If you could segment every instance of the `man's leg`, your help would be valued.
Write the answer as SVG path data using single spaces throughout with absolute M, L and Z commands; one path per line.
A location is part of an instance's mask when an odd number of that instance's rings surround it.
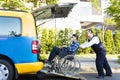
M 53 46 L 53 48 L 48 59 L 49 63 L 50 62 L 54 59 L 55 56 L 59 54 L 60 50 L 60 48 L 59 48 L 55 46 L 54 48 Z
M 98 76 L 104 77 L 103 65 L 104 63 L 105 56 L 103 55 L 97 55 L 96 62 L 96 66 L 98 74 Z
M 105 57 L 104 64 L 104 68 L 106 71 L 106 76 L 112 76 L 112 71 L 110 67 L 106 58 Z
M 60 51 L 59 56 L 60 57 L 62 58 L 68 55 L 70 55 L 69 52 L 68 52 L 63 49 L 63 50 Z

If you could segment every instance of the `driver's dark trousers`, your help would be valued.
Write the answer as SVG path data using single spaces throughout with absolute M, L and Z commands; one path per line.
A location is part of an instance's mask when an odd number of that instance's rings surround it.
M 105 69 L 106 73 L 106 75 L 110 76 L 111 74 L 112 76 L 112 72 L 110 67 L 106 58 L 106 52 L 98 52 L 100 53 L 96 53 L 96 69 L 97 67 L 98 76 L 103 76 L 104 78 L 104 70 L 102 69 Z

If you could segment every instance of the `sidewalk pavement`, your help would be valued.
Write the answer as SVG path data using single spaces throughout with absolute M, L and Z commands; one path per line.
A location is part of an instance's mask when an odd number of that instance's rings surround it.
M 96 58 L 79 58 L 79 60 L 81 64 L 81 72 L 88 72 L 95 73 L 96 72 L 95 59 Z M 109 63 L 113 73 L 120 73 L 120 63 L 118 63 L 118 59 L 116 58 L 111 58 L 113 59 L 109 58 L 108 60 L 108 64 Z
M 112 77 L 105 77 L 102 79 L 97 79 L 96 77 L 97 73 L 82 73 L 81 75 L 87 79 L 88 80 L 120 80 L 120 73 L 113 73 Z

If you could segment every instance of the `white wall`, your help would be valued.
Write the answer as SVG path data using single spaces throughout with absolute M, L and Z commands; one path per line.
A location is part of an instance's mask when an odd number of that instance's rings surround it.
M 80 0 L 58 0 L 59 3 L 79 3 L 75 5 L 75 6 L 69 14 L 67 18 L 58 18 L 60 19 L 56 18 L 58 19 L 53 19 L 42 25 L 40 26 L 46 27 L 47 26 L 49 28 L 59 28 L 57 29 L 72 28 L 74 30 L 82 28 L 81 27 L 80 22 L 92 22 L 90 23 L 95 22 L 103 22 L 104 20 L 102 15 L 92 15 L 92 6 L 91 2 L 80 2 Z
M 81 5 L 77 4 L 75 6 L 69 14 L 68 17 L 64 18 L 59 18 L 53 19 L 42 25 L 40 26 L 44 27 L 49 26 L 49 28 L 56 28 L 61 29 L 68 28 L 72 28 L 73 30 L 80 29 L 81 28 L 80 23 L 80 6 Z

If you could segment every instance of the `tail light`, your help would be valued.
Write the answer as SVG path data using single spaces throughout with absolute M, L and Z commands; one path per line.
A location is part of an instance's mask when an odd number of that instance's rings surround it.
M 32 53 L 35 54 L 39 53 L 38 47 L 39 48 L 38 46 L 38 44 L 39 46 L 38 41 L 32 41 Z

